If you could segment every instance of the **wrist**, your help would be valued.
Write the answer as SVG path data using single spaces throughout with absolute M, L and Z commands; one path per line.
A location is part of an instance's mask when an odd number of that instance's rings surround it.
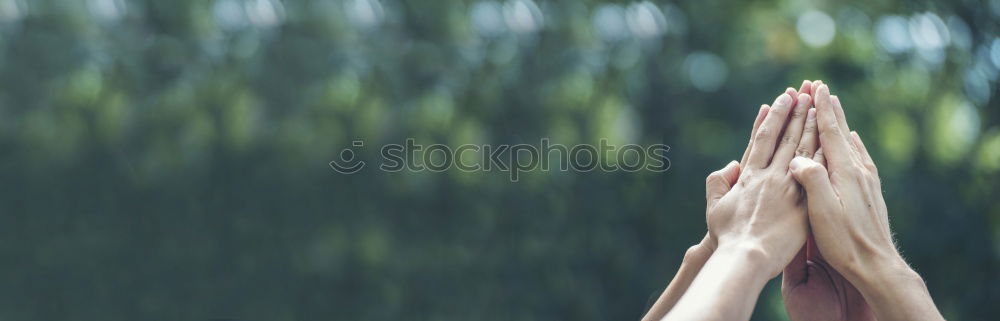
M 926 287 L 921 277 L 898 255 L 873 260 L 863 265 L 859 265 L 850 272 L 850 276 L 846 276 L 851 283 L 855 285 L 862 295 L 872 301 L 890 304 L 898 294 L 918 291 L 921 292 L 926 291 Z
M 932 299 L 925 283 L 918 273 L 908 266 L 902 258 L 897 255 L 896 259 L 882 261 L 875 265 L 869 265 L 869 272 L 857 274 L 855 280 L 848 279 L 858 290 L 865 300 L 873 309 L 877 318 L 881 320 L 943 320 Z
M 750 315 L 762 289 L 769 279 L 762 266 L 766 265 L 766 256 L 764 251 L 759 247 L 748 244 L 735 243 L 729 244 L 720 240 L 717 247 L 681 298 L 663 320 L 724 320 L 747 319 Z
M 761 280 L 765 283 L 772 278 L 777 275 L 771 263 L 771 257 L 762 245 L 751 241 L 746 241 L 742 242 L 720 242 L 711 256 L 722 256 L 727 257 L 729 261 L 739 264 L 741 268 L 750 272 L 749 275 L 754 279 Z
M 909 277 L 915 273 L 898 253 L 894 251 L 881 253 L 874 252 L 857 259 L 850 262 L 843 268 L 845 277 L 854 284 L 864 287 L 868 287 L 877 288 L 882 287 L 888 278 L 896 278 L 904 276 Z
M 858 285 L 859 290 L 864 289 L 868 292 L 891 291 L 893 286 L 908 286 L 918 283 L 923 286 L 922 279 L 913 269 L 909 267 L 901 257 L 896 256 L 878 260 L 853 268 L 848 277 L 852 283 Z

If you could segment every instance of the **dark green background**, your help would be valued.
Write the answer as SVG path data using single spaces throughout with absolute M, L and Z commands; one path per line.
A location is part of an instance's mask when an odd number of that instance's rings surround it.
M 537 31 L 488 33 L 470 18 L 475 1 L 380 1 L 366 17 L 367 1 L 117 1 L 0 0 L 0 307 L 0 320 L 200 320 L 219 318 L 255 320 L 637 320 L 675 272 L 684 250 L 704 235 L 704 177 L 742 154 L 757 107 L 805 79 L 824 79 L 844 103 L 852 128 L 858 130 L 879 165 L 892 224 L 904 256 L 924 277 L 939 308 L 949 320 L 987 320 L 1000 313 L 1000 180 L 1000 117 L 996 76 L 1000 68 L 999 1 L 914 2 L 881 0 L 848 2 L 744 1 L 654 2 L 667 19 L 665 33 L 646 38 L 601 33 L 594 12 L 632 8 L 633 2 L 557 1 L 537 1 L 542 25 Z M 537 144 L 542 137 L 564 145 L 610 141 L 670 145 L 671 170 L 661 173 L 532 171 L 513 184 L 504 173 L 414 172 L 384 173 L 369 167 L 355 175 L 339 175 L 326 165 L 354 140 L 366 141 L 358 156 L 375 163 L 378 146 L 412 137 L 419 143 Z M 951 42 L 933 52 L 888 51 L 876 32 L 879 20 L 893 14 L 910 20 L 926 13 L 944 22 L 960 19 L 967 29 L 950 31 Z M 836 20 L 836 37 L 826 46 L 811 47 L 797 34 L 797 17 L 814 8 Z M 704 70 L 690 67 L 694 57 L 719 57 L 727 72 L 718 88 L 693 86 Z M 761 294 L 754 320 L 784 320 L 778 283 L 772 282 Z

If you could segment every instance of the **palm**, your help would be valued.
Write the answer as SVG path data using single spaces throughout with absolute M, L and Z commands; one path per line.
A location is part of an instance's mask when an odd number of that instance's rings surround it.
M 791 320 L 796 321 L 830 321 L 853 320 L 876 320 L 875 316 L 858 290 L 849 282 L 845 279 L 824 260 L 810 237 L 805 247 L 786 269 L 783 275 L 782 294 L 786 309 Z

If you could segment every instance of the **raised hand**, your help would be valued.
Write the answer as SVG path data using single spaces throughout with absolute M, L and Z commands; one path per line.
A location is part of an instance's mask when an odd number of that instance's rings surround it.
M 795 97 L 783 92 L 768 109 L 751 141 L 746 161 L 740 166 L 739 177 L 734 185 L 728 186 L 710 178 L 707 183 L 709 189 L 717 185 L 715 196 L 708 199 L 707 219 L 710 239 L 714 239 L 717 247 L 687 291 L 665 319 L 670 320 L 733 320 L 748 319 L 760 290 L 767 281 L 780 273 L 805 242 L 807 225 L 804 206 L 799 202 L 800 192 L 788 171 L 788 161 L 794 156 L 804 125 L 810 97 L 802 93 Z
M 922 280 L 905 262 L 896 250 L 889 227 L 886 205 L 881 193 L 881 185 L 875 165 L 858 135 L 849 130 L 840 101 L 831 95 L 828 86 L 820 84 L 815 90 L 816 118 L 820 141 L 827 166 L 807 157 L 797 156 L 789 163 L 793 175 L 806 191 L 809 222 L 816 247 L 830 267 L 858 290 L 879 320 L 943 320 L 933 303 Z
M 794 321 L 820 321 L 875 320 L 875 316 L 858 290 L 829 264 L 824 259 L 810 234 L 806 244 L 786 268 L 782 275 L 782 295 L 789 318 Z M 809 109 L 807 116 L 806 125 L 795 156 L 812 159 L 822 164 L 822 154 L 817 154 L 819 142 L 817 136 L 816 109 Z M 806 80 L 805 93 L 811 93 L 812 84 Z
M 690 247 L 685 253 L 680 267 L 667 287 L 643 317 L 642 321 L 653 321 L 662 319 L 672 308 L 687 290 L 691 283 L 715 250 L 717 245 L 715 238 L 707 232 L 701 242 Z M 712 173 L 706 178 L 706 201 L 710 202 L 721 197 L 728 192 L 737 181 L 740 171 L 740 164 L 733 161 L 723 168 Z M 750 140 L 742 158 L 743 163 L 749 155 L 753 142 L 753 138 L 769 110 L 769 105 L 762 105 L 751 129 Z
M 746 162 L 742 167 L 737 184 L 716 200 L 709 200 L 709 209 L 707 213 L 709 232 L 717 241 L 720 247 L 731 245 L 755 245 L 779 266 L 768 266 L 768 276 L 775 277 L 801 247 L 805 240 L 806 223 L 805 208 L 799 201 L 800 195 L 799 190 L 789 173 L 786 162 L 793 157 L 804 128 L 810 97 L 801 93 L 794 99 L 787 92 L 778 97 L 754 136 Z

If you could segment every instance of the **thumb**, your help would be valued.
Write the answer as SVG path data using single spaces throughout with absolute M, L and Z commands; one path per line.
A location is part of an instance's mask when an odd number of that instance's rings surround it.
M 789 163 L 789 168 L 795 180 L 804 188 L 808 203 L 807 205 L 810 216 L 827 211 L 837 204 L 837 196 L 830 180 L 829 175 L 825 167 L 817 162 L 811 159 L 803 157 L 796 157 Z
M 731 161 L 727 166 L 710 174 L 706 179 L 706 196 L 709 206 L 711 206 L 728 192 L 736 182 L 739 176 L 740 170 L 739 162 Z

